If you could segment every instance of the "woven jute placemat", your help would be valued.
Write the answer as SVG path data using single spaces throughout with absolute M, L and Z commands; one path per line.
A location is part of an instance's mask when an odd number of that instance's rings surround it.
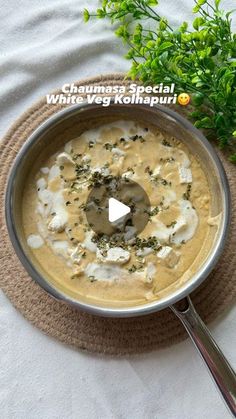
M 124 319 L 114 319 L 97 317 L 77 310 L 50 297 L 28 276 L 14 252 L 9 239 L 4 218 L 4 195 L 7 178 L 10 168 L 19 149 L 33 131 L 46 119 L 64 107 L 60 105 L 47 105 L 44 97 L 22 115 L 13 125 L 0 143 L 0 192 L 2 200 L 1 211 L 0 270 L 0 286 L 13 305 L 33 324 L 47 334 L 58 339 L 68 345 L 94 352 L 115 355 L 138 353 L 169 346 L 186 338 L 186 334 L 182 326 L 169 309 L 148 316 Z M 205 322 L 211 321 L 221 314 L 232 304 L 236 294 L 236 187 L 236 169 L 222 156 L 231 187 L 233 214 L 230 235 L 224 252 L 217 266 L 205 282 L 193 293 L 192 298 L 197 310 Z M 116 85 L 129 83 L 122 74 L 118 73 L 81 80 L 75 85 Z

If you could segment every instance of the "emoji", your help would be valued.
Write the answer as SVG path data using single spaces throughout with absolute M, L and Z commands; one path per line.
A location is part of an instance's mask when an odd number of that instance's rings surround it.
M 179 93 L 178 99 L 178 103 L 183 106 L 185 106 L 189 104 L 190 100 L 190 96 L 186 93 L 181 93 L 180 95 Z

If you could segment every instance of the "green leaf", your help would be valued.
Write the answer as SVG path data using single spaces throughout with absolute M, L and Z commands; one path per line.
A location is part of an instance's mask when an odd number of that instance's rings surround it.
M 207 3 L 207 0 L 198 0 L 197 3 L 197 5 L 201 6 Z
M 166 29 L 168 22 L 166 19 L 161 19 L 159 24 L 159 28 L 162 32 L 163 31 Z
M 184 21 L 180 27 L 179 29 L 181 33 L 182 31 L 184 33 L 187 29 L 188 27 L 188 23 Z
M 194 93 L 196 94 L 192 95 L 192 102 L 195 106 L 199 106 L 203 104 L 204 100 L 204 96 L 205 97 L 203 93 Z
M 219 5 L 221 1 L 222 0 L 215 0 L 215 5 L 218 10 Z
M 143 26 L 139 23 L 138 23 L 135 28 L 135 31 L 138 32 L 142 32 Z
M 204 82 L 202 81 L 201 81 L 197 83 L 196 86 L 198 88 L 202 88 L 204 86 Z
M 201 123 L 200 120 L 197 120 L 194 124 L 194 125 L 196 128 L 200 128 L 201 127 Z
M 126 59 L 130 60 L 134 58 L 135 57 L 135 53 L 134 49 L 130 49 L 126 55 L 125 56 Z
M 104 9 L 99 8 L 98 10 L 97 8 L 97 16 L 99 19 L 103 19 L 106 15 L 106 13 Z
M 200 128 L 209 129 L 214 128 L 214 123 L 210 117 L 205 117 L 200 120 L 195 122 L 195 126 L 198 128 Z
M 115 34 L 119 37 L 123 38 L 124 40 L 128 40 L 129 36 L 129 31 L 128 33 L 127 27 L 126 25 L 122 25 L 120 26 L 119 26 L 115 32 Z
M 148 49 L 151 49 L 155 47 L 156 43 L 155 41 L 151 40 L 149 41 L 148 41 L 146 45 Z
M 223 128 L 221 127 L 226 126 L 226 122 L 224 117 L 223 114 L 217 114 L 214 119 L 215 119 L 215 122 L 216 128 Z
M 148 0 L 147 3 L 148 6 L 157 6 L 158 4 L 158 0 Z
M 191 81 L 193 84 L 197 84 L 197 83 L 201 82 L 201 78 L 198 76 L 196 76 L 192 78 Z
M 83 18 L 85 22 L 88 22 L 90 18 L 90 14 L 88 10 L 86 9 L 84 9 L 83 14 Z
M 232 154 L 229 158 L 229 159 L 232 163 L 236 164 L 236 153 Z
M 202 118 L 202 112 L 198 111 L 200 110 L 196 110 L 192 112 L 191 111 L 190 116 L 195 119 L 197 118 L 200 119 Z
M 159 63 L 166 64 L 166 63 L 168 59 L 168 51 L 164 51 L 159 57 Z M 156 58 L 156 62 L 158 62 L 158 58 Z
M 159 46 L 158 51 L 158 52 L 162 52 L 167 50 L 171 48 L 174 44 L 171 42 L 167 42 L 169 41 L 165 42 L 164 42 Z
M 198 30 L 200 26 L 201 26 L 205 23 L 205 19 L 204 19 L 201 17 L 196 17 L 193 22 L 193 28 L 197 30 Z
M 221 149 L 225 148 L 225 147 L 228 143 L 228 138 L 225 134 L 225 130 L 224 132 L 223 130 L 221 135 L 220 130 L 218 130 L 218 135 L 220 135 L 219 138 L 219 146 Z
M 134 62 L 133 62 L 131 67 L 128 73 L 128 76 L 133 80 L 137 77 L 139 69 L 139 66 Z
M 211 47 L 207 47 L 205 50 L 205 52 L 206 56 L 207 56 L 211 55 L 211 51 L 212 51 Z
M 197 5 L 195 6 L 194 6 L 193 10 L 192 8 L 193 13 L 198 13 L 200 9 L 200 7 L 201 6 Z
M 141 19 L 144 15 L 144 12 L 141 10 L 135 9 L 137 10 L 132 11 L 133 17 L 135 20 Z

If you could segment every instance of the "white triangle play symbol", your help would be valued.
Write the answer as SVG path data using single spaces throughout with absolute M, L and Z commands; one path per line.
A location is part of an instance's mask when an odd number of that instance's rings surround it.
M 109 215 L 108 217 L 110 222 L 114 222 L 118 220 L 126 215 L 131 211 L 129 207 L 121 202 L 113 198 L 109 198 Z

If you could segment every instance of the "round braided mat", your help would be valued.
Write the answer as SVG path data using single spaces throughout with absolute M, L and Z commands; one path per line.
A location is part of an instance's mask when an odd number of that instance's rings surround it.
M 55 300 L 45 293 L 27 274 L 16 256 L 9 240 L 4 217 L 4 205 L 1 205 L 1 229 L 0 252 L 1 263 L 0 286 L 14 306 L 33 324 L 47 334 L 56 338 L 68 345 L 95 352 L 117 355 L 139 353 L 171 345 L 187 337 L 182 325 L 169 309 L 150 315 L 136 318 L 120 319 L 100 318 L 77 310 L 61 302 Z M 236 187 L 236 169 L 221 155 L 230 182 L 232 197 L 233 216 L 230 235 L 224 253 L 215 269 L 205 282 L 193 293 L 192 298 L 197 310 L 205 322 L 213 320 L 227 308 L 234 300 L 236 293 Z M 53 114 L 62 109 L 64 105 L 47 105 L 44 97 L 26 111 L 13 125 L 0 143 L 0 195 L 4 202 L 4 192 L 9 170 L 18 151 L 29 135 L 44 121 Z M 108 85 L 127 84 L 123 74 L 110 74 L 78 81 L 75 85 Z

